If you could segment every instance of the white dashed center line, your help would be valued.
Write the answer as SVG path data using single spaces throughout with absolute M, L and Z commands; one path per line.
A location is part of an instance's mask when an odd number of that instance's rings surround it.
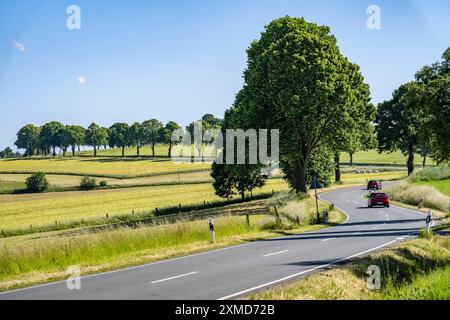
M 277 252 L 264 255 L 262 256 L 264 257 L 268 257 L 276 255 L 285 253 L 289 251 L 290 250 L 283 250 L 285 251 L 281 251 Z
M 152 284 L 154 284 L 171 280 L 177 279 L 183 277 L 190 276 L 188 275 L 193 275 L 199 273 L 196 271 L 194 272 L 192 272 L 184 274 L 171 277 L 155 281 L 149 282 Z

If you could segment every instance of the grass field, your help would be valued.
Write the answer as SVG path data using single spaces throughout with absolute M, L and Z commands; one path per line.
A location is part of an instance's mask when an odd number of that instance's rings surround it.
M 353 155 L 353 164 L 370 164 L 397 165 L 406 166 L 406 162 L 407 158 L 399 151 L 391 153 L 384 153 L 380 154 L 375 150 L 368 151 L 362 151 L 358 152 Z M 342 153 L 340 159 L 341 163 L 350 163 L 350 158 L 347 153 Z M 418 166 L 422 166 L 422 157 L 418 154 L 416 154 L 414 163 Z M 430 159 L 427 160 L 427 165 L 435 165 L 435 162 Z
M 24 160 L 8 159 L 0 160 L 0 173 L 32 173 L 41 171 L 45 173 L 52 174 L 89 175 L 93 176 L 117 178 L 126 178 L 174 173 L 181 172 L 188 172 L 204 170 L 209 170 L 211 165 L 208 163 L 195 164 L 187 163 L 177 163 L 164 159 L 149 160 L 151 159 L 138 159 L 94 158 L 61 158 L 49 159 L 33 158 Z
M 346 173 L 342 174 L 341 179 L 344 184 L 353 184 L 360 183 L 365 184 L 369 180 L 377 180 L 388 181 L 397 180 L 407 177 L 407 171 L 395 171 L 393 172 L 385 172 L 357 174 L 355 173 Z
M 122 148 L 109 148 L 107 149 L 101 149 L 97 151 L 97 155 L 103 157 L 122 157 Z M 168 146 L 164 145 L 156 145 L 155 148 L 155 157 L 168 157 Z M 145 157 L 152 157 L 152 151 L 150 146 L 145 146 L 140 148 L 140 156 Z M 125 148 L 125 157 L 136 157 L 137 155 L 136 148 Z M 94 151 L 90 150 L 78 152 L 77 151 L 76 155 L 85 156 L 93 156 L 93 152 Z
M 205 184 L 164 186 L 121 189 L 103 190 L 56 193 L 11 195 L 0 195 L 0 227 L 5 230 L 23 228 L 31 225 L 35 226 L 51 224 L 56 221 L 63 222 L 85 219 L 103 217 L 107 214 L 111 216 L 123 214 L 129 214 L 133 210 L 137 213 L 144 211 L 152 211 L 156 208 L 160 209 L 169 206 L 197 204 L 201 204 L 205 201 L 221 200 L 214 193 L 214 189 L 210 183 Z M 265 187 L 253 193 L 268 192 L 282 190 L 288 188 L 282 179 L 270 179 Z
M 162 183 L 177 183 L 210 181 L 211 179 L 209 171 L 204 171 L 200 172 L 196 172 L 178 173 L 154 176 L 134 178 L 125 179 L 113 178 L 96 178 L 97 183 L 101 181 L 106 181 L 111 186 L 135 186 Z M 79 187 L 82 176 L 70 175 L 50 175 L 52 174 L 46 176 L 50 184 L 57 187 Z M 29 174 L 0 174 L 0 193 L 2 189 L 2 183 L 4 183 L 5 189 L 15 187 L 25 187 L 24 181 L 31 175 Z
M 429 181 L 422 181 L 416 182 L 416 184 L 421 185 L 429 186 L 433 187 L 438 190 L 443 194 L 450 197 L 450 179 L 445 179 L 447 180 Z
M 326 271 L 322 271 L 290 284 L 278 286 L 260 293 L 250 295 L 248 299 L 287 300 L 306 300 L 369 299 L 435 299 L 450 300 L 450 237 L 435 237 L 431 240 L 415 239 L 399 244 L 392 248 L 384 250 L 356 260 L 341 267 Z M 366 284 L 367 279 L 366 270 L 371 264 L 380 267 L 381 273 L 381 290 L 370 290 Z

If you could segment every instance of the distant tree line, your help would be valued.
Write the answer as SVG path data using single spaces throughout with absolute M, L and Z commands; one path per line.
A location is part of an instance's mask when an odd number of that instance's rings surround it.
M 1 159 L 10 158 L 16 158 L 21 157 L 21 154 L 18 152 L 14 152 L 10 147 L 6 147 L 3 151 L 0 151 L 0 157 Z
M 15 144 L 17 148 L 25 150 L 24 156 L 45 155 L 43 156 L 51 155 L 56 156 L 56 152 L 57 148 L 61 149 L 64 157 L 70 148 L 73 156 L 75 156 L 76 151 L 80 151 L 82 146 L 88 146 L 93 148 L 94 156 L 97 157 L 97 152 L 101 147 L 121 148 L 123 157 L 125 157 L 125 147 L 136 147 L 136 156 L 140 156 L 140 149 L 147 145 L 151 146 L 152 152 L 152 156 L 155 157 L 155 148 L 157 144 L 166 144 L 169 146 L 168 155 L 170 158 L 172 150 L 172 135 L 175 130 L 182 129 L 180 125 L 174 121 L 170 121 L 165 125 L 157 119 L 151 119 L 141 123 L 136 122 L 131 125 L 124 123 L 115 123 L 108 128 L 102 127 L 93 122 L 88 128 L 77 125 L 65 125 L 57 121 L 53 121 L 40 126 L 29 124 L 21 128 L 17 134 L 17 140 Z M 194 126 L 194 123 L 199 121 L 203 123 L 204 130 L 221 126 L 222 120 L 217 118 L 210 114 L 206 114 L 201 119 L 190 124 L 185 130 L 191 131 Z

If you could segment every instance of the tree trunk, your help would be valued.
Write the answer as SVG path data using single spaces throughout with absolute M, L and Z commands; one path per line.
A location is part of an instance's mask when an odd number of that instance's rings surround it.
M 66 157 L 67 149 L 67 147 L 64 147 L 63 150 L 63 157 Z
M 95 145 L 94 148 L 94 157 L 97 157 L 97 149 Z
M 77 148 L 78 148 L 78 152 L 82 151 L 80 149 L 80 145 L 78 145 Z
M 169 158 L 171 158 L 172 150 L 172 143 L 170 143 L 169 146 L 168 154 Z
M 303 161 L 303 163 L 299 162 L 294 163 L 293 166 L 294 166 L 292 171 L 293 177 L 293 182 L 295 190 L 298 193 L 307 193 L 307 161 Z
M 245 191 L 243 188 L 241 191 L 241 196 L 242 200 L 245 200 Z
M 340 156 L 339 152 L 336 152 L 334 156 L 335 168 L 335 182 L 340 182 L 341 180 L 340 163 Z
M 123 145 L 122 150 L 122 158 L 126 157 L 125 156 L 125 148 Z
M 423 157 L 423 168 L 425 168 L 426 164 L 427 157 L 425 154 Z
M 408 144 L 408 157 L 407 164 L 408 172 L 408 176 L 412 175 L 414 171 L 414 147 L 411 143 L 409 146 Z
M 140 146 L 137 146 L 137 156 L 139 159 L 140 155 Z
M 152 150 L 152 157 L 155 158 L 155 146 L 154 142 L 151 146 Z
M 75 147 L 76 146 L 72 145 L 72 154 L 74 158 L 75 156 Z
M 350 166 L 353 166 L 353 153 L 349 153 L 350 159 Z
M 56 155 L 56 147 L 53 147 L 53 154 L 52 154 L 54 158 Z

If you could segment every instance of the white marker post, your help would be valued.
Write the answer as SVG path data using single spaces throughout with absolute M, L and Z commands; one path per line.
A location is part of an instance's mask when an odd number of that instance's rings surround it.
M 209 218 L 209 222 L 210 236 L 211 243 L 215 243 L 215 233 L 213 219 L 211 218 Z
M 427 232 L 429 233 L 430 231 L 431 226 L 432 222 L 432 212 L 430 209 L 427 214 L 426 221 Z

